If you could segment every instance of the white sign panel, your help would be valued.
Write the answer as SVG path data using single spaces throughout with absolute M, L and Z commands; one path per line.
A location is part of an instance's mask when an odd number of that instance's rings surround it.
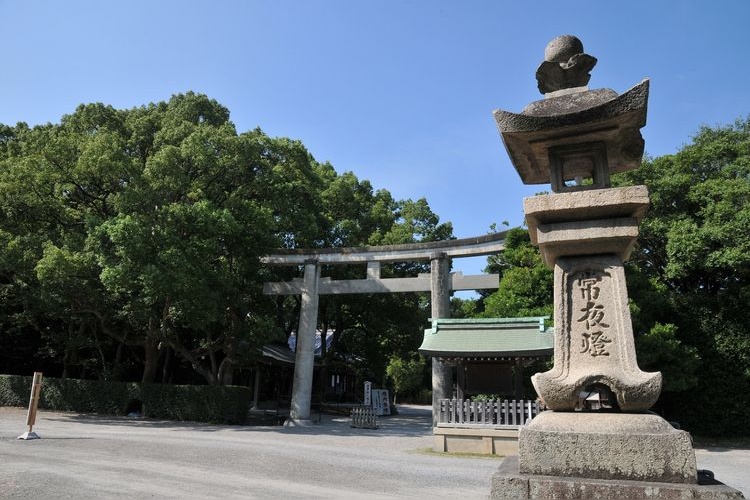
M 376 389 L 371 391 L 372 393 L 372 406 L 375 414 L 379 416 L 391 414 L 390 407 L 389 399 L 389 395 L 387 390 L 380 390 Z
M 371 393 L 372 382 L 368 381 L 364 381 L 364 406 L 368 406 L 372 404 Z

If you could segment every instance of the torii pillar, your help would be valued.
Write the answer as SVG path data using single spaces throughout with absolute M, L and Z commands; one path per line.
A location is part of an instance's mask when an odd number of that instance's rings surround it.
M 315 259 L 311 259 L 305 262 L 304 269 L 303 283 L 301 293 L 301 304 L 295 356 L 295 368 L 293 382 L 293 392 L 290 411 L 290 419 L 284 424 L 291 426 L 306 426 L 311 424 L 310 415 L 314 366 L 315 335 L 316 331 L 319 296 L 320 267 Z
M 450 318 L 450 294 L 451 290 L 450 275 L 450 268 L 451 262 L 445 253 L 439 253 L 431 256 L 430 262 L 431 266 L 431 318 L 436 319 Z M 451 367 L 436 357 L 432 357 L 432 404 L 433 426 L 437 425 L 439 400 L 444 399 L 450 399 L 453 391 L 452 371 Z

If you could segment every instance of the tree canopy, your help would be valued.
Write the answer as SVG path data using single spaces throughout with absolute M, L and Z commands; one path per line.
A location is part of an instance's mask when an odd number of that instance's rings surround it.
M 690 430 L 708 434 L 747 434 L 750 422 L 746 410 L 750 402 L 750 336 L 745 325 L 750 297 L 750 233 L 747 229 L 750 221 L 750 117 L 725 126 L 702 127 L 691 142 L 675 154 L 645 160 L 641 168 L 618 176 L 617 181 L 627 184 L 645 184 L 649 189 L 651 206 L 641 226 L 637 246 L 627 268 L 636 329 L 647 334 L 638 339 L 639 361 L 645 368 L 663 370 L 665 380 L 665 393 L 662 399 L 663 408 Z
M 511 317 L 552 316 L 553 286 L 553 273 L 543 262 L 539 250 L 531 244 L 528 231 L 520 228 L 514 228 L 507 231 L 505 241 L 505 250 L 499 255 L 488 258 L 487 272 L 500 274 L 499 289 L 485 297 L 483 303 L 484 317 Z
M 232 383 L 234 369 L 252 362 L 258 346 L 295 330 L 297 299 L 274 300 L 261 294 L 262 281 L 289 278 L 296 270 L 267 270 L 258 259 L 274 249 L 400 243 L 453 237 L 450 224 L 441 224 L 425 200 L 395 200 L 386 189 L 375 191 L 367 180 L 359 180 L 352 172 L 337 173 L 331 164 L 317 162 L 299 141 L 269 137 L 259 129 L 237 133 L 226 108 L 204 95 L 188 93 L 173 96 L 170 100 L 122 111 L 100 103 L 80 106 L 57 124 L 0 126 L 0 348 L 7 371 L 23 373 L 43 363 L 54 374 L 58 366 L 64 376 L 111 378 L 139 378 L 144 382 L 167 381 L 182 368 L 182 380 L 219 384 Z M 383 320 L 367 324 L 368 340 L 388 349 L 377 371 L 385 372 L 385 358 L 415 349 L 424 307 L 415 296 L 371 300 L 338 298 L 323 304 L 322 320 L 341 332 L 348 328 L 362 328 L 367 314 Z M 395 309 L 392 317 L 382 314 L 383 306 Z M 397 326 L 398 318 L 415 317 Z M 331 269 L 332 274 L 355 271 Z M 405 340 L 386 339 L 388 333 Z M 365 348 L 350 341 L 353 350 Z M 413 271 L 393 268 L 394 273 Z

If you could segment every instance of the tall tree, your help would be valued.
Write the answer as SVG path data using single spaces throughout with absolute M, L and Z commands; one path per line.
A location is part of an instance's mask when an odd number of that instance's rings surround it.
M 631 297 L 637 305 L 637 317 L 642 329 L 657 329 L 661 338 L 660 345 L 669 345 L 670 338 L 679 342 L 684 351 L 679 357 L 684 366 L 671 378 L 693 386 L 686 404 L 687 393 L 665 395 L 664 407 L 687 428 L 696 432 L 714 434 L 746 434 L 750 423 L 745 410 L 750 402 L 750 337 L 745 326 L 746 309 L 750 295 L 750 234 L 747 229 L 750 218 L 750 119 L 744 119 L 727 126 L 703 127 L 688 145 L 675 154 L 646 160 L 641 168 L 619 177 L 622 183 L 648 185 L 651 199 L 651 207 L 640 228 L 641 234 L 629 268 L 629 278 L 634 275 Z M 692 362 L 699 355 L 701 363 Z
M 293 236 L 306 236 L 305 231 L 293 232 L 289 224 L 299 216 L 299 206 L 288 200 L 310 195 L 309 179 L 314 179 L 309 155 L 298 142 L 268 139 L 260 130 L 238 135 L 228 118 L 228 111 L 216 102 L 199 95 L 189 94 L 173 97 L 167 105 L 155 109 L 160 114 L 141 174 L 124 190 L 118 214 L 101 225 L 95 235 L 102 268 L 101 279 L 108 291 L 128 306 L 121 312 L 133 327 L 145 333 L 144 381 L 154 381 L 160 349 L 169 346 L 210 384 L 230 383 L 241 344 L 250 340 L 261 341 L 264 333 L 253 329 L 253 310 L 261 306 L 259 257 Z
M 488 317 L 552 316 L 553 276 L 551 271 L 543 262 L 539 250 L 531 244 L 527 229 L 515 228 L 507 231 L 505 241 L 505 249 L 500 255 L 489 257 L 486 272 L 501 274 L 498 290 L 483 298 L 483 316 Z
M 259 257 L 277 248 L 288 248 L 406 243 L 452 237 L 450 224 L 441 224 L 425 200 L 395 200 L 387 190 L 374 191 L 370 183 L 349 172 L 339 175 L 330 164 L 319 164 L 299 141 L 269 137 L 259 129 L 237 134 L 225 107 L 201 94 L 175 94 L 170 100 L 123 111 L 101 104 L 81 105 L 57 124 L 0 126 L 0 292 L 0 346 L 62 361 L 64 375 L 114 378 L 122 375 L 134 356 L 140 358 L 143 382 L 155 381 L 160 367 L 165 381 L 174 354 L 210 384 L 231 384 L 235 368 L 251 360 L 253 347 L 295 326 L 295 300 L 280 301 L 277 310 L 261 292 L 262 281 L 279 278 L 260 265 Z M 322 320 L 340 335 L 346 328 L 368 328 L 368 345 L 387 346 L 379 365 L 393 352 L 406 350 L 424 308 L 423 300 L 413 297 L 345 300 L 333 297 L 323 305 Z M 422 267 L 397 265 L 383 271 L 395 275 L 411 275 Z M 331 275 L 354 276 L 364 270 L 331 268 Z M 273 270 L 284 279 L 292 276 L 295 270 Z
M 426 300 L 417 293 L 407 294 L 383 294 L 322 297 L 320 303 L 320 329 L 333 331 L 333 340 L 330 352 L 326 353 L 329 359 L 338 351 L 351 357 L 368 360 L 359 368 L 364 376 L 385 382 L 385 369 L 388 361 L 393 355 L 407 358 L 416 352 L 429 312 Z M 389 191 L 382 189 L 375 192 L 368 180 L 361 181 L 350 171 L 338 176 L 328 167 L 323 175 L 327 183 L 323 195 L 328 230 L 325 241 L 326 246 L 352 246 L 385 245 L 452 239 L 452 227 L 450 223 L 442 223 L 424 198 L 417 200 L 395 200 Z M 397 263 L 381 268 L 382 277 L 405 277 L 428 271 L 428 265 L 411 263 Z M 336 279 L 349 279 L 364 278 L 365 266 L 329 266 L 323 273 Z
M 0 260 L 3 290 L 9 299 L 3 303 L 4 325 L 28 324 L 46 336 L 51 355 L 77 362 L 77 353 L 94 350 L 104 371 L 104 350 L 139 345 L 144 363 L 143 381 L 155 381 L 159 358 L 170 349 L 189 362 L 209 383 L 230 383 L 243 344 L 259 342 L 266 329 L 267 302 L 260 294 L 261 272 L 258 256 L 282 245 L 314 242 L 322 221 L 318 194 L 321 187 L 314 160 L 298 141 L 268 138 L 260 129 L 237 135 L 226 108 L 204 96 L 188 92 L 164 102 L 124 111 L 100 104 L 83 105 L 56 125 L 3 127 L 0 131 L 0 235 L 6 243 Z
M 60 126 L 46 125 L 30 129 L 23 124 L 17 125 L 6 141 L 0 168 L 0 182 L 3 188 L 0 197 L 0 228 L 14 243 L 5 249 L 15 248 L 20 251 L 9 253 L 9 285 L 23 298 L 27 322 L 47 339 L 47 354 L 61 357 L 67 374 L 69 365 L 75 365 L 80 350 L 93 346 L 100 348 L 95 336 L 86 335 L 95 324 L 80 310 L 87 301 L 101 299 L 101 287 L 97 287 L 97 274 L 92 257 L 85 247 L 86 236 L 89 229 L 113 214 L 112 203 L 123 177 L 119 133 L 122 129 L 122 114 L 104 105 L 80 106 L 73 115 L 65 117 Z

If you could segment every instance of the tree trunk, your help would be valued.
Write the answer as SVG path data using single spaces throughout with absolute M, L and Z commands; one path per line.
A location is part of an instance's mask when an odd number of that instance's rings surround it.
M 219 369 L 218 379 L 220 380 L 220 384 L 224 386 L 232 385 L 233 381 L 235 366 L 229 357 L 225 357 L 221 363 Z
M 150 320 L 147 335 L 144 341 L 144 368 L 142 380 L 143 383 L 151 383 L 155 382 L 158 368 L 159 352 L 159 338 L 153 320 Z
M 190 363 L 191 367 L 199 374 L 204 377 L 208 385 L 217 385 L 218 381 L 216 376 L 216 372 L 203 366 L 198 358 L 189 350 L 179 342 L 179 339 L 169 338 L 167 340 L 172 349 L 174 349 L 175 353 Z
M 225 386 L 232 385 L 235 371 L 237 364 L 237 357 L 239 346 L 240 333 L 245 318 L 247 314 L 230 307 L 228 311 L 229 317 L 229 331 L 224 342 L 223 349 L 225 356 L 220 365 L 217 378 L 220 384 Z
M 225 341 L 224 350 L 225 356 L 220 365 L 218 371 L 217 378 L 220 384 L 225 386 L 232 385 L 236 363 L 235 362 L 236 353 L 238 346 L 238 339 L 236 335 L 231 334 Z
M 62 379 L 65 379 L 71 377 L 72 367 L 76 365 L 78 360 L 78 353 L 76 345 L 77 343 L 77 337 L 83 336 L 80 327 L 77 336 L 74 332 L 74 323 L 70 322 L 68 326 L 68 336 L 64 350 Z
M 162 384 L 169 383 L 171 379 L 172 369 L 173 364 L 174 352 L 170 346 L 165 349 L 165 358 L 162 370 Z
M 71 348 L 66 348 L 64 352 L 63 360 L 63 369 L 62 373 L 61 378 L 65 379 L 69 378 L 70 374 L 71 360 Z
M 122 368 L 121 370 L 124 345 L 122 342 L 118 342 L 115 357 L 113 361 L 112 370 L 112 381 L 121 381 L 122 377 Z

